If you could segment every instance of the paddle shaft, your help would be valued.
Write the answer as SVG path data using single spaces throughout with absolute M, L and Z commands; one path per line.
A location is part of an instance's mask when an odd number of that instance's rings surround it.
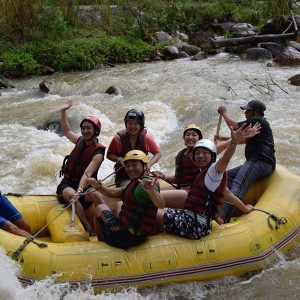
M 218 123 L 216 133 L 216 137 L 220 136 L 219 135 L 220 130 L 221 126 L 222 119 L 222 115 L 219 115 Z M 215 139 L 215 144 L 217 144 L 217 139 Z

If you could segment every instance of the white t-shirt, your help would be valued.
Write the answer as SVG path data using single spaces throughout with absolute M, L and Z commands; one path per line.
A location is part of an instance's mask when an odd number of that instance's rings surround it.
M 204 183 L 207 189 L 211 191 L 211 192 L 215 192 L 217 189 L 221 184 L 223 176 L 224 173 L 218 173 L 216 167 L 216 162 L 214 162 L 209 168 L 205 176 Z

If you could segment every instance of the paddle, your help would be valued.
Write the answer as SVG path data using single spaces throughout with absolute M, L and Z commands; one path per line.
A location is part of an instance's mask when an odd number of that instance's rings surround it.
M 216 145 L 217 143 L 217 137 L 219 137 L 219 134 L 221 126 L 222 119 L 222 115 L 219 115 L 218 123 L 216 133 L 214 141 Z

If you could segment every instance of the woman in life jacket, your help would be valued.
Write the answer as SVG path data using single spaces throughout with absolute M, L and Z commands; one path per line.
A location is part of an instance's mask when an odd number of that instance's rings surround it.
M 130 109 L 126 114 L 124 120 L 125 128 L 117 133 L 110 143 L 107 153 L 107 158 L 112 161 L 117 163 L 115 165 L 115 171 L 122 167 L 116 174 L 115 178 L 116 186 L 125 186 L 129 181 L 129 177 L 124 168 L 124 158 L 126 153 L 132 150 L 138 150 L 143 151 L 147 156 L 150 152 L 153 156 L 147 164 L 147 169 L 150 170 L 153 164 L 155 164 L 161 157 L 160 149 L 151 136 L 147 135 L 147 131 L 145 128 L 145 117 L 143 112 L 137 109 Z
M 92 230 L 94 217 L 92 203 L 95 206 L 103 202 L 103 201 L 98 193 L 91 193 L 81 196 L 80 195 L 87 187 L 87 181 L 88 177 L 97 178 L 98 171 L 103 161 L 105 153 L 105 147 L 97 140 L 101 130 L 101 124 L 98 118 L 91 116 L 83 119 L 80 124 L 81 131 L 81 135 L 75 134 L 71 129 L 68 122 L 66 112 L 73 104 L 72 100 L 68 99 L 60 109 L 61 115 L 61 122 L 63 133 L 75 146 L 69 156 L 66 164 L 63 170 L 63 178 L 57 189 L 58 200 L 63 204 L 75 203 L 75 209 L 78 216 L 86 230 L 90 234 L 92 234 L 94 230 Z M 89 222 L 85 212 L 88 208 L 90 216 L 90 222 Z
M 161 178 L 169 183 L 176 184 L 179 190 L 184 190 L 188 192 L 191 186 L 195 176 L 198 173 L 199 169 L 196 163 L 193 159 L 193 149 L 196 143 L 203 138 L 202 133 L 199 127 L 194 124 L 189 124 L 184 128 L 183 135 L 184 143 L 186 147 L 178 152 L 175 159 L 175 174 L 171 176 L 167 175 L 160 171 L 154 171 L 155 175 Z M 167 207 L 179 208 L 183 208 L 185 201 L 185 192 L 181 192 L 182 196 L 180 202 L 178 199 L 179 192 L 175 191 L 175 195 L 173 195 L 173 191 L 162 191 L 163 196 Z M 252 205 L 246 205 L 237 197 L 232 194 L 229 189 L 226 189 L 225 194 L 227 201 L 228 201 L 245 213 L 249 213 L 253 209 Z M 218 154 L 225 150 L 225 149 L 230 142 L 229 140 L 216 144 L 216 150 L 217 154 Z
M 201 139 L 195 145 L 192 152 L 193 158 L 198 167 L 198 172 L 194 179 L 188 194 L 185 190 L 179 190 L 173 191 L 181 194 L 185 193 L 184 205 L 182 209 L 170 208 L 159 211 L 157 217 L 158 224 L 163 228 L 166 233 L 174 234 L 191 239 L 198 239 L 210 233 L 211 229 L 211 222 L 214 218 L 217 222 L 226 188 L 226 178 L 227 180 L 226 169 L 229 162 L 235 151 L 236 145 L 244 139 L 243 134 L 245 130 L 244 126 L 235 131 L 231 130 L 231 142 L 228 144 L 222 157 L 216 161 L 217 151 L 215 144 L 207 139 Z
M 159 184 L 156 177 L 155 179 L 146 176 L 146 171 L 148 159 L 145 153 L 139 150 L 131 150 L 125 156 L 123 160 L 126 172 L 130 178 L 130 182 L 126 187 L 112 188 L 106 187 L 93 178 L 88 179 L 88 183 L 103 195 L 110 198 L 123 199 L 123 204 L 120 211 L 116 217 L 106 204 L 101 204 L 96 207 L 97 222 L 98 226 L 97 232 L 98 240 L 104 241 L 112 246 L 125 249 L 143 242 L 153 231 L 155 225 L 157 212 L 158 208 L 164 208 L 164 201 L 160 194 Z

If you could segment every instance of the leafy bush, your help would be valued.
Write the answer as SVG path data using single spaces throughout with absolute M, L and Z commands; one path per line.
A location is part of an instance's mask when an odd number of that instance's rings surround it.
M 14 78 L 37 74 L 39 69 L 39 65 L 36 61 L 32 56 L 31 54 L 19 51 L 17 52 L 8 52 L 4 53 L 2 57 L 3 65 L 2 71 L 5 76 Z

